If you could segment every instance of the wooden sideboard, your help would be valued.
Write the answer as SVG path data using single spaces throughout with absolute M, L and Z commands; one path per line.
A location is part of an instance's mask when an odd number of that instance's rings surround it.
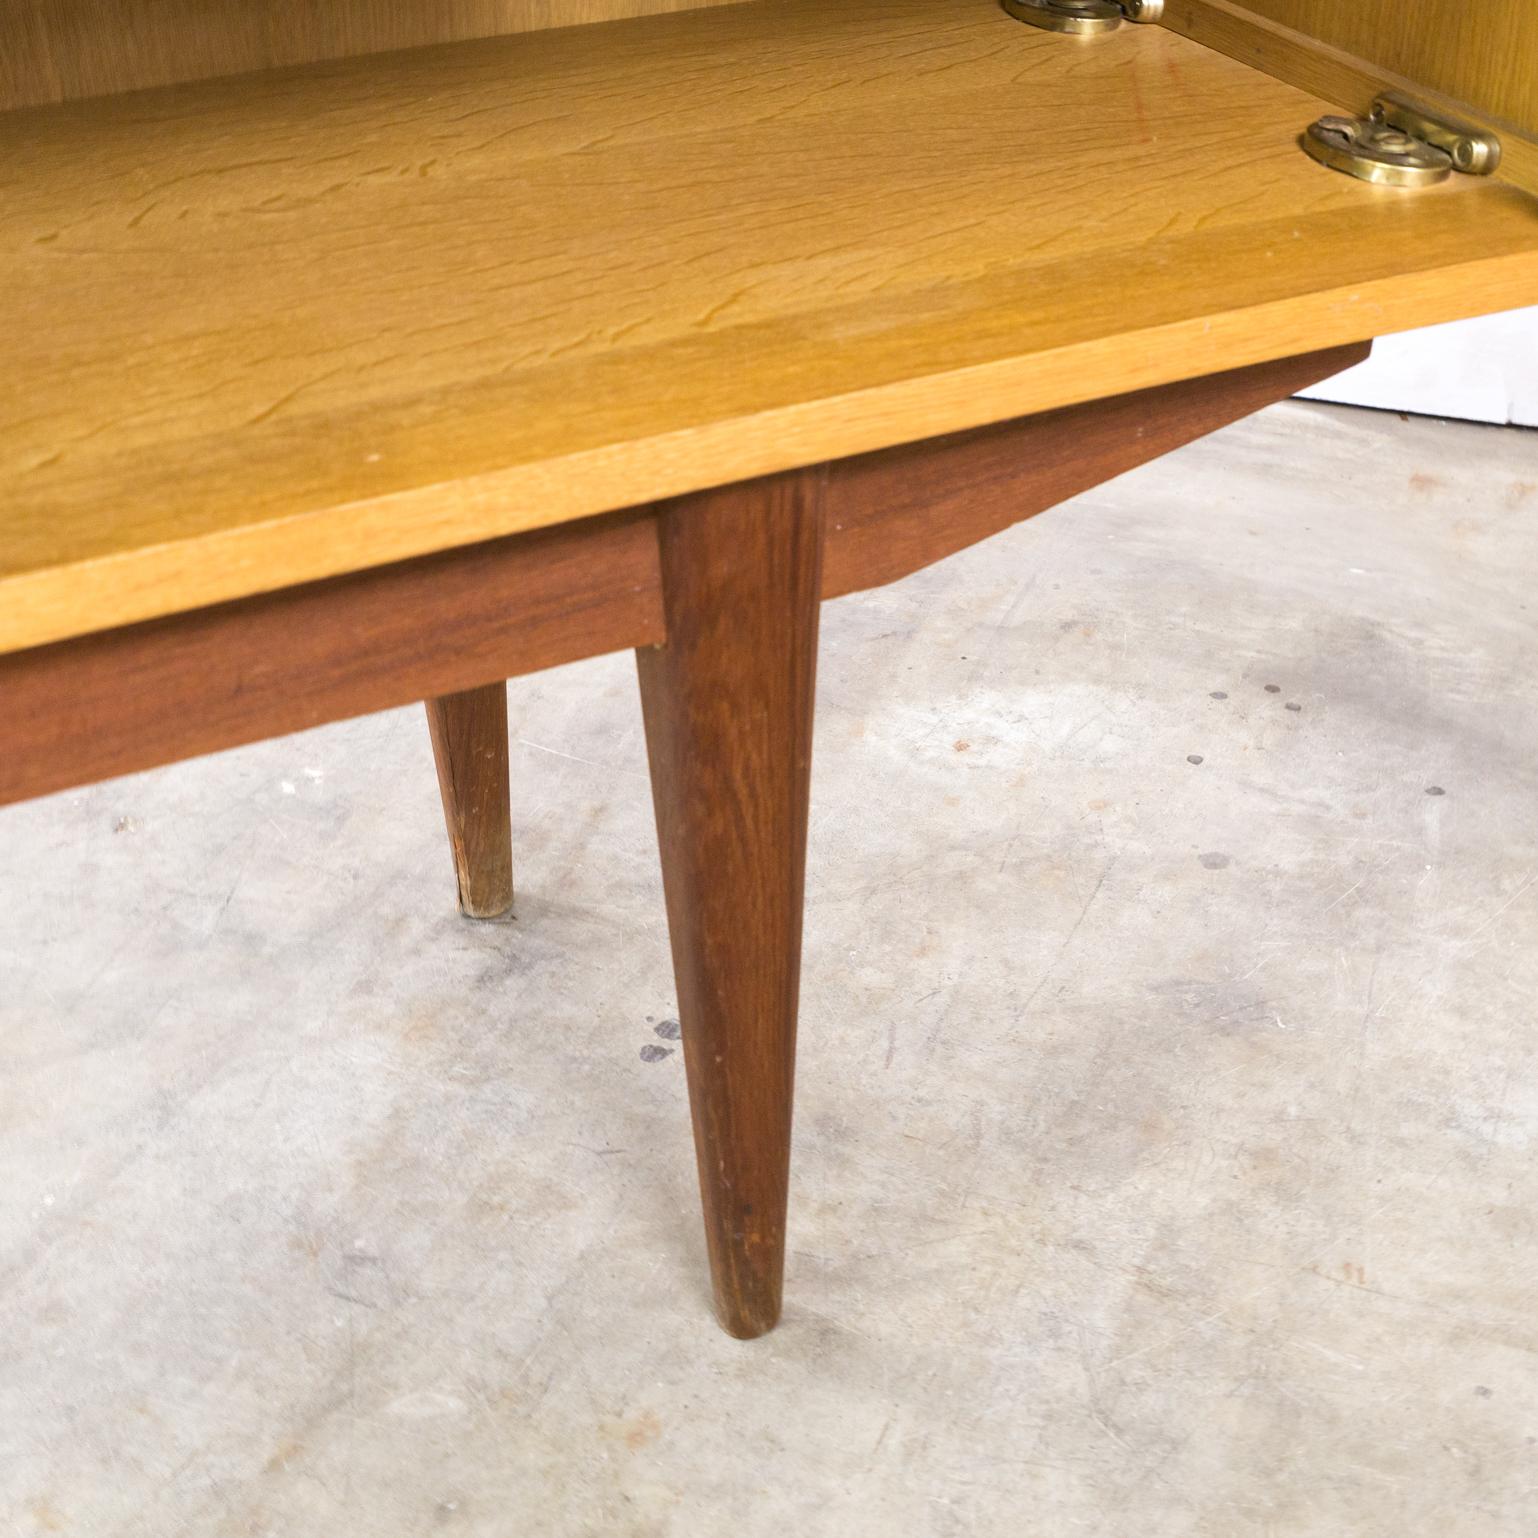
M 512 900 L 504 679 L 623 646 L 637 648 L 712 1264 L 722 1323 L 744 1337 L 772 1327 L 780 1306 L 818 611 L 822 599 L 891 580 L 1342 368 L 1390 331 L 1538 302 L 1538 25 L 1520 4 L 1332 7 L 1309 0 L 1169 0 L 1159 21 L 1080 38 L 1020 24 L 991 0 L 570 0 L 339 0 L 322 14 L 287 0 L 0 0 L 6 323 L 0 333 L 0 802 L 27 797 L 359 713 L 426 699 L 464 911 L 501 913 Z M 1501 137 L 1501 169 L 1409 193 L 1325 171 L 1298 147 L 1310 122 L 1401 90 Z

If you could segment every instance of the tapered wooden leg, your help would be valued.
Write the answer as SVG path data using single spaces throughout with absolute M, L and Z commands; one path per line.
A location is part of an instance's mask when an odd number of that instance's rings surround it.
M 659 535 L 667 643 L 637 653 L 707 1237 L 718 1314 L 730 1334 L 749 1339 L 774 1327 L 781 1307 L 822 543 L 823 473 L 806 470 L 678 500 L 659 510 Z
M 481 919 L 497 918 L 512 909 L 513 898 L 506 684 L 499 683 L 429 700 L 426 705 L 444 810 L 457 879 L 460 908 L 465 915 Z

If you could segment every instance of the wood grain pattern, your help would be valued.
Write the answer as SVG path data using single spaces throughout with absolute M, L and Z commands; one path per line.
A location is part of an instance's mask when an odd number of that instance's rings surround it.
M 1316 39 L 1425 87 L 1507 121 L 1531 135 L 1538 136 L 1538 7 L 1526 0 L 1352 0 L 1244 0 L 1235 7 Z
M 785 1239 L 823 523 L 824 474 L 813 469 L 682 499 L 659 511 L 659 538 L 668 643 L 637 654 L 706 1228 L 718 1315 L 729 1334 L 748 1339 L 770 1330 L 779 1318 Z
M 327 0 L 320 5 L 299 0 L 6 0 L 0 11 L 0 111 L 331 59 L 737 3 L 744 0 L 389 0 Z
M 501 681 L 513 675 L 664 638 L 655 540 L 650 519 L 623 515 L 530 535 L 0 658 L 0 804 L 321 724 Z
M 427 700 L 426 709 L 456 879 L 460 910 L 468 917 L 493 920 L 510 912 L 514 901 L 510 804 L 507 688 L 500 682 Z
M 590 520 L 294 590 L 0 657 L 0 804 L 455 690 L 610 650 L 657 643 L 663 636 L 661 581 L 650 513 Z M 1354 347 L 1243 369 L 837 463 L 828 469 L 823 595 L 827 599 L 897 578 L 1360 360 L 1367 349 Z
M 1360 362 L 1370 354 L 1370 344 L 1358 344 L 1127 395 L 834 463 L 829 469 L 823 593 L 828 598 L 893 581 Z
M 1538 298 L 1538 206 L 1508 186 L 1462 184 L 1405 200 L 1325 172 L 1296 152 L 1297 131 L 1328 105 L 1161 28 L 1126 28 L 1086 49 L 1014 23 L 989 0 L 889 0 L 876 27 L 862 8 L 777 0 L 607 26 L 544 32 L 5 115 L 0 217 L 10 305 L 0 355 L 0 650 L 32 646 L 728 482 Z
M 1481 103 L 1497 99 L 1479 92 L 1465 99 L 1436 88 L 1434 82 L 1455 76 L 1431 67 L 1411 76 L 1373 59 L 1393 59 L 1402 56 L 1391 48 L 1366 58 L 1260 14 L 1257 7 L 1237 5 L 1230 0 L 1169 0 L 1163 25 L 1352 113 L 1365 112 L 1377 92 L 1396 90 L 1498 133 L 1504 146 L 1500 177 L 1530 194 L 1538 194 L 1538 132 L 1526 132 Z M 1402 6 L 1395 8 L 1401 24 L 1413 17 L 1419 26 L 1424 7 Z M 1526 42 L 1529 78 L 1538 80 L 1538 50 Z M 1348 23 L 1361 7 L 1332 7 L 1331 14 Z M 1465 19 L 1482 14 L 1475 8 L 1458 7 Z M 1323 36 L 1335 35 L 1339 29 L 1327 26 L 1318 29 Z

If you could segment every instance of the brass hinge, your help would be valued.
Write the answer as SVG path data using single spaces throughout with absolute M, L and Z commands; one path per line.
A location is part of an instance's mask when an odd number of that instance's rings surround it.
M 1303 148 L 1317 162 L 1362 180 L 1397 187 L 1424 187 L 1445 181 L 1454 171 L 1475 175 L 1490 175 L 1502 159 L 1499 137 L 1426 108 L 1397 93 L 1387 93 L 1376 98 L 1369 116 L 1362 118 L 1327 116 L 1312 125 L 1303 136 Z
M 1003 0 L 1003 8 L 1013 17 L 1043 29 L 1081 35 L 1108 32 L 1118 27 L 1124 19 L 1142 24 L 1158 21 L 1164 9 L 1164 0 Z

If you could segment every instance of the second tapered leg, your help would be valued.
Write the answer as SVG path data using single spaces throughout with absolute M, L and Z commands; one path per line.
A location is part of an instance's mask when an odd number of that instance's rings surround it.
M 513 905 L 507 704 L 506 683 L 499 683 L 429 700 L 426 706 L 462 912 L 471 917 L 485 919 L 505 915 Z
M 779 1318 L 785 1235 L 823 523 L 823 475 L 807 470 L 681 499 L 659 510 L 659 532 L 667 643 L 637 654 L 709 1251 L 718 1313 L 727 1331 L 744 1339 L 767 1332 Z

